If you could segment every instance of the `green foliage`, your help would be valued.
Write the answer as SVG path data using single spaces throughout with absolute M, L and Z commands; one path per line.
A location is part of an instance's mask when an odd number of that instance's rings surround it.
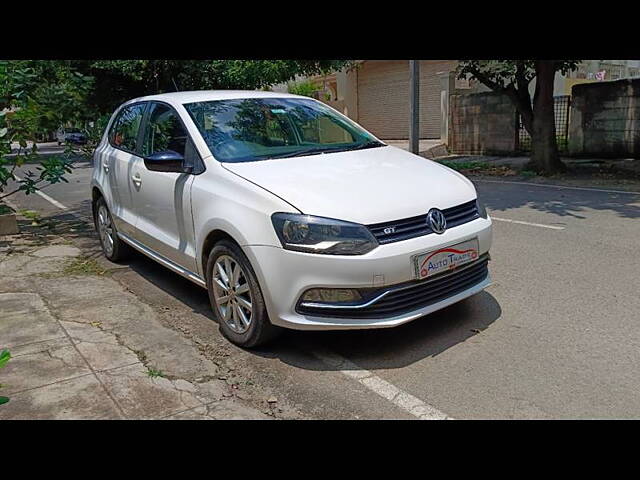
M 162 377 L 163 379 L 165 375 L 164 374 L 162 371 L 151 368 L 148 368 L 147 373 L 147 375 L 151 378 Z
M 5 349 L 3 349 L 0 353 L 0 368 L 4 367 L 11 357 L 9 350 Z
M 298 75 L 308 76 L 331 72 L 352 66 L 352 61 L 334 60 L 182 60 L 178 61 L 166 60 L 105 60 L 92 62 L 74 62 L 79 70 L 96 78 L 96 88 L 91 100 L 100 112 L 110 112 L 123 101 L 143 95 L 176 91 L 219 89 L 263 89 L 275 84 L 291 81 Z
M 63 275 L 103 275 L 106 273 L 106 269 L 98 263 L 98 262 L 95 258 L 85 257 L 77 257 L 67 263 L 62 271 Z
M 11 357 L 9 350 L 3 349 L 0 353 L 0 368 L 4 367 Z M 9 398 L 2 396 L 0 396 L 0 405 L 1 405 L 8 402 Z
M 287 87 L 288 92 L 292 94 L 310 97 L 321 88 L 313 81 L 303 81 L 298 83 L 293 82 L 288 84 Z
M 50 184 L 66 181 L 63 176 L 71 171 L 71 148 L 63 155 L 48 157 L 42 161 L 35 143 L 46 133 L 55 130 L 64 124 L 85 122 L 92 115 L 87 107 L 86 100 L 93 87 L 93 78 L 82 74 L 71 68 L 70 62 L 60 61 L 5 61 L 0 61 L 0 147 L 0 199 L 20 191 L 30 194 L 38 190 L 42 183 Z M 37 172 L 27 171 L 19 181 L 14 174 L 16 169 L 26 163 L 38 163 Z M 4 192 L 11 180 L 18 186 L 9 193 Z M 17 153 L 12 154 L 12 145 L 17 145 Z
M 80 145 L 77 147 L 71 146 L 72 151 L 81 155 L 83 158 L 90 159 L 97 146 L 100 142 L 105 131 L 111 116 L 111 113 L 107 114 L 101 115 L 94 120 L 88 123 L 81 130 L 86 136 L 87 140 L 86 144 Z
M 19 191 L 29 194 L 36 192 L 43 184 L 65 182 L 65 174 L 70 173 L 74 161 L 82 157 L 90 157 L 99 141 L 114 109 L 126 100 L 144 95 L 182 90 L 225 89 L 257 89 L 292 80 L 297 75 L 312 75 L 334 71 L 352 65 L 350 61 L 315 60 L 126 60 L 74 61 L 2 60 L 0 64 L 0 200 Z M 88 144 L 78 147 L 68 144 L 63 154 L 42 158 L 35 145 L 38 140 L 63 126 L 77 127 L 88 136 Z M 16 169 L 27 163 L 39 164 L 35 170 L 24 173 L 19 181 L 15 176 Z M 9 182 L 15 183 L 16 187 L 7 193 Z M 12 145 L 17 147 L 17 153 L 12 154 Z
M 37 211 L 33 210 L 28 210 L 24 209 L 19 211 L 20 215 L 32 221 L 32 225 L 36 225 L 40 224 L 41 220 L 41 216 L 40 215 Z
M 556 72 L 565 74 L 577 68 L 580 60 L 463 60 L 458 63 L 457 72 L 458 78 L 473 78 L 494 91 L 504 93 L 516 108 L 524 126 L 531 137 L 532 145 L 537 145 L 532 151 L 532 157 L 528 168 L 543 173 L 555 173 L 567 169 L 559 158 L 553 125 L 553 89 Z M 536 86 L 533 100 L 529 90 L 530 83 L 536 77 Z
M 461 60 L 458 65 L 457 70 L 457 74 L 458 78 L 466 78 L 469 76 L 479 81 L 489 88 L 495 91 L 511 87 L 518 88 L 522 86 L 527 86 L 536 75 L 535 66 L 535 60 Z M 565 74 L 576 69 L 581 60 L 563 60 L 554 62 L 555 70 Z

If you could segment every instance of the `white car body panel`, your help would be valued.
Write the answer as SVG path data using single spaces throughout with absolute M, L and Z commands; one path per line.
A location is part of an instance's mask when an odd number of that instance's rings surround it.
M 138 162 L 139 168 L 133 170 L 133 175 L 139 175 L 140 181 L 139 186 L 134 187 L 133 200 L 136 207 L 137 217 L 135 226 L 137 239 L 146 246 L 174 262 L 192 271 L 197 271 L 196 256 L 196 248 L 191 201 L 191 185 L 198 177 L 184 173 L 160 172 L 150 171 L 146 169 L 143 162 Z
M 94 157 L 94 172 L 91 185 L 103 195 L 124 241 L 176 272 L 204 287 L 206 261 L 205 242 L 210 233 L 221 232 L 232 237 L 246 254 L 257 276 L 271 322 L 276 325 L 297 329 L 333 329 L 390 327 L 407 322 L 479 292 L 490 284 L 490 278 L 435 304 L 393 317 L 372 319 L 313 317 L 296 312 L 297 301 L 305 290 L 315 287 L 340 288 L 382 287 L 405 282 L 415 279 L 411 256 L 478 238 L 480 256 L 490 251 L 492 239 L 491 219 L 480 218 L 449 229 L 442 234 L 431 234 L 379 246 L 366 254 L 349 256 L 305 253 L 284 249 L 273 227 L 271 215 L 277 212 L 300 213 L 338 219 L 366 225 L 403 219 L 425 214 L 432 208 L 444 209 L 474 200 L 477 196 L 473 184 L 462 175 L 437 163 L 390 146 L 352 151 L 239 163 L 223 163 L 216 160 L 183 105 L 192 102 L 224 99 L 298 96 L 269 92 L 181 92 L 138 98 L 124 104 L 154 100 L 170 104 L 180 116 L 207 170 L 197 175 L 148 171 L 141 158 L 112 147 L 107 140 L 107 133 L 120 108 L 114 114 Z M 139 188 L 130 180 L 137 173 L 141 181 Z
M 454 173 L 446 167 L 392 146 L 376 148 L 300 157 L 238 163 L 223 163 L 224 167 L 282 197 L 306 214 L 339 219 L 367 225 L 425 214 L 431 208 L 444 209 L 476 199 L 475 189 L 469 180 Z
M 289 251 L 278 247 L 256 246 L 245 249 L 261 284 L 268 283 L 269 287 L 264 295 L 272 322 L 283 327 L 302 329 L 356 328 L 394 326 L 413 319 L 413 311 L 401 316 L 384 319 L 358 319 L 317 317 L 296 313 L 295 308 L 298 299 L 306 289 L 317 287 L 350 288 L 384 287 L 406 282 L 415 279 L 411 256 L 439 249 L 477 237 L 479 242 L 479 255 L 488 253 L 492 240 L 491 219 L 479 219 L 453 228 L 440 235 L 428 235 L 380 246 L 367 254 L 350 257 L 313 254 Z M 471 288 L 468 296 L 478 292 Z M 489 278 L 484 288 L 489 285 Z M 428 313 L 437 309 L 422 312 Z M 443 306 L 451 304 L 444 302 Z

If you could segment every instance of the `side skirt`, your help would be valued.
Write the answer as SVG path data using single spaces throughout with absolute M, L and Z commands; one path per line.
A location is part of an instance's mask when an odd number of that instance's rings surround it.
M 195 273 L 188 270 L 180 266 L 168 259 L 152 250 L 125 234 L 118 232 L 118 237 L 137 250 L 171 270 L 190 280 L 196 284 L 206 289 L 206 284 L 205 280 Z

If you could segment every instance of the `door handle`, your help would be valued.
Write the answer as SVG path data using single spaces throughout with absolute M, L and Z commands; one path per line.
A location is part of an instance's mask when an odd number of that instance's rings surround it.
M 108 162 L 103 162 L 102 165 L 103 168 L 106 174 L 107 173 L 109 172 L 109 167 Z
M 141 177 L 140 178 L 139 174 L 136 174 L 131 177 L 131 178 L 136 187 L 140 187 L 140 186 L 142 182 Z

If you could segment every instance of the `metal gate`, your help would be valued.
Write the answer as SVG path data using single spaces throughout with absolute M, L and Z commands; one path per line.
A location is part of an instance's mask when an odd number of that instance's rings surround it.
M 568 136 L 571 96 L 556 96 L 554 99 L 554 113 L 557 145 L 560 153 L 568 153 Z M 524 126 L 519 112 L 517 116 L 518 125 L 516 143 L 516 150 L 522 152 L 531 152 L 531 138 Z

